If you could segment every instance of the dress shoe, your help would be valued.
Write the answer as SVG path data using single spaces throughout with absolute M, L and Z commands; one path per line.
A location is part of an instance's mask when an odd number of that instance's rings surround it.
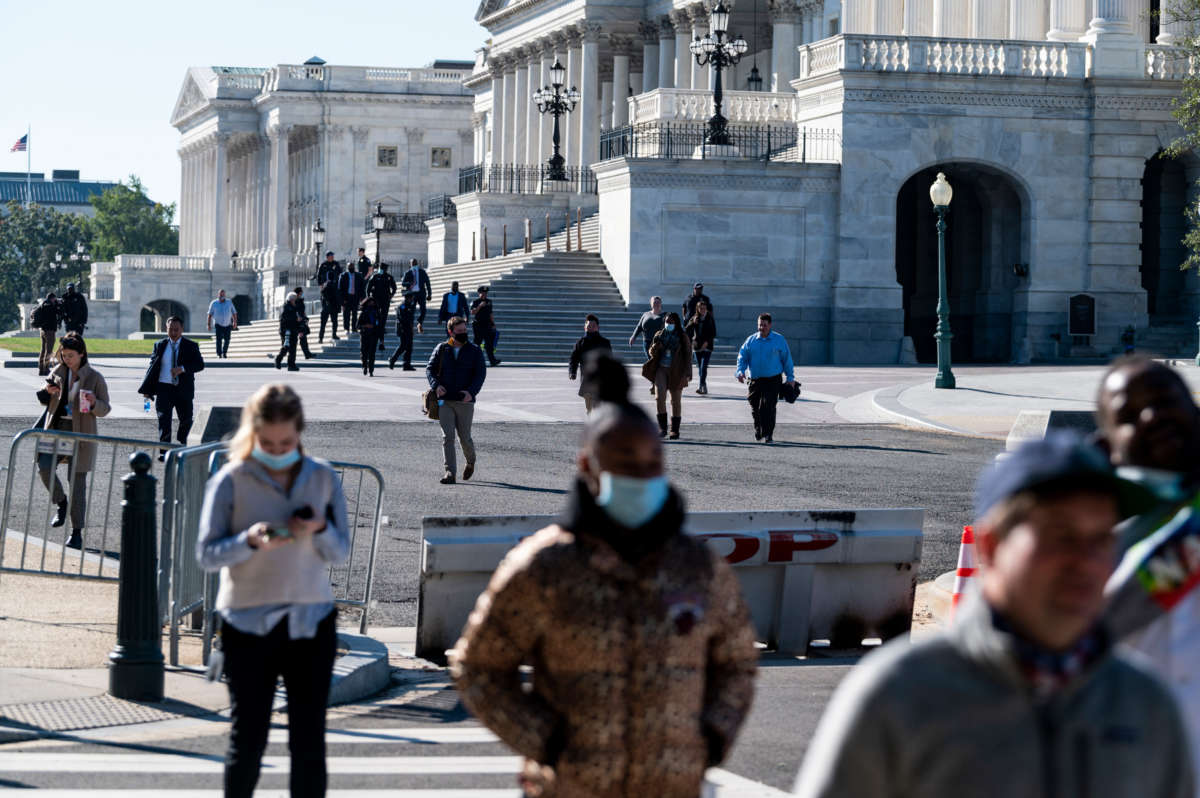
M 365 367 L 363 367 L 363 374 L 364 376 L 367 375 L 368 371 L 369 370 Z
M 455 484 L 456 480 L 452 472 L 447 471 L 444 475 L 440 480 L 440 484 Z
M 55 516 L 50 525 L 55 528 L 64 526 L 67 516 L 68 502 L 64 500 L 57 504 L 57 511 Z
M 402 367 L 402 370 L 407 371 L 415 371 L 416 367 L 410 365 L 406 365 Z
M 754 432 L 754 436 L 756 441 L 757 441 L 761 440 L 763 436 L 761 432 L 757 427 Z
M 395 366 L 395 359 L 393 358 L 389 358 L 388 362 L 389 368 L 390 369 L 394 370 Z
M 474 464 L 467 464 L 464 468 L 462 475 L 462 479 L 465 481 L 470 479 L 474 473 Z
M 332 335 L 332 340 L 336 341 L 341 339 L 339 337 L 339 336 L 336 333 Z
M 769 436 L 767 436 L 764 441 L 765 444 L 773 444 L 773 437 Z
M 80 529 L 73 529 L 68 538 L 64 543 L 65 547 L 78 550 L 82 550 L 82 538 Z
M 290 372 L 297 372 L 301 369 L 297 366 L 290 366 L 286 369 Z

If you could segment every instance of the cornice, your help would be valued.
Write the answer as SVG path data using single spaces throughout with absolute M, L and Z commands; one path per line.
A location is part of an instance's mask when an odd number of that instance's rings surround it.
M 514 17 L 519 15 L 533 8 L 539 4 L 545 2 L 545 0 L 521 0 L 508 7 L 481 18 L 478 21 L 480 25 L 491 30 L 493 26 L 499 25 Z

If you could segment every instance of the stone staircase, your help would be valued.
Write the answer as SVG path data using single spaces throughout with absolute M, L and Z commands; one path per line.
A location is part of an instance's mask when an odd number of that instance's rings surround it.
M 551 235 L 549 252 L 543 239 L 534 243 L 531 254 L 520 251 L 483 260 L 442 266 L 429 270 L 434 299 L 428 304 L 424 334 L 416 335 L 413 364 L 425 364 L 435 345 L 446 338 L 436 319 L 441 297 L 455 280 L 472 301 L 479 286 L 488 285 L 500 338 L 497 354 L 505 363 L 566 364 L 575 341 L 582 333 L 585 314 L 594 313 L 601 319 L 601 332 L 612 341 L 615 353 L 627 363 L 639 363 L 643 358 L 640 340 L 631 348 L 626 341 L 645 308 L 640 304 L 628 309 L 598 253 L 600 238 L 598 215 L 583 219 L 579 235 L 584 251 L 578 251 L 575 228 L 571 230 L 571 252 L 566 252 L 566 232 Z M 264 359 L 279 349 L 278 320 L 263 320 L 234 331 L 229 351 L 230 358 Z M 357 333 L 334 341 L 317 344 L 321 304 L 314 298 L 309 298 L 310 347 L 316 360 L 359 360 L 359 345 Z M 718 339 L 713 363 L 733 364 L 741 337 L 735 343 Z M 394 306 L 387 323 L 386 352 L 376 361 L 386 367 L 386 359 L 396 345 Z M 215 357 L 215 343 L 200 342 L 204 357 Z M 667 297 L 665 303 L 669 311 L 683 298 Z M 317 293 L 315 287 L 306 290 L 306 296 Z M 303 355 L 298 353 L 298 364 L 303 365 Z
M 1146 330 L 1140 331 L 1134 342 L 1137 351 L 1150 355 L 1168 358 L 1195 358 L 1198 347 L 1198 332 L 1195 320 L 1180 317 L 1156 318 Z

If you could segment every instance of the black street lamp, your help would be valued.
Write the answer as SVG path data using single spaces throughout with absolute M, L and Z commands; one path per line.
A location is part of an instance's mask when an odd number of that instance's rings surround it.
M 750 73 L 747 79 L 748 91 L 755 92 L 761 91 L 763 82 L 760 72 L 757 66 L 757 54 L 758 50 L 757 43 L 758 26 L 757 25 L 757 3 L 755 1 L 753 11 L 753 27 L 752 31 L 754 39 L 754 62 Z
M 380 236 L 382 231 L 386 225 L 387 218 L 382 209 L 382 204 L 378 202 L 376 211 L 372 217 L 372 221 L 376 237 L 376 266 L 379 266 L 381 251 Z
M 574 110 L 580 96 L 576 88 L 572 86 L 565 94 L 561 91 L 565 83 L 566 70 L 557 59 L 550 70 L 552 84 L 533 92 L 533 100 L 541 114 L 551 113 L 554 121 L 552 141 L 553 145 L 553 153 L 549 161 L 548 180 L 565 181 L 567 177 L 564 166 L 565 160 L 560 153 L 560 117 Z
M 727 145 L 731 143 L 727 128 L 727 119 L 721 114 L 722 98 L 722 70 L 738 63 L 749 46 L 745 39 L 739 36 L 730 41 L 726 41 L 730 13 L 722 1 L 718 3 L 711 13 L 711 32 L 703 37 L 694 39 L 689 48 L 699 66 L 711 64 L 715 72 L 714 105 L 714 114 L 709 121 L 709 127 L 704 143 L 712 145 Z
M 313 279 L 316 279 L 320 267 L 321 257 L 321 250 L 325 240 L 325 231 L 321 224 L 319 217 L 312 228 L 313 239 L 316 252 L 316 268 Z
M 935 379 L 935 388 L 944 389 L 954 389 L 957 385 L 951 369 L 951 343 L 954 337 L 950 329 L 945 254 L 945 233 L 947 229 L 945 217 L 952 199 L 953 191 L 944 174 L 939 172 L 930 189 L 930 196 L 937 216 L 939 297 L 936 311 L 938 320 L 934 337 L 936 341 L 938 369 Z

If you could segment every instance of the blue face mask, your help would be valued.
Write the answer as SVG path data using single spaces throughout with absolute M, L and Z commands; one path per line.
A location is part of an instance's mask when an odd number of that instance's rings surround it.
M 286 469 L 292 466 L 300 460 L 301 456 L 298 448 L 293 449 L 286 453 L 281 455 L 273 455 L 266 452 L 256 445 L 255 445 L 250 455 L 257 461 L 269 469 L 279 471 Z
M 675 328 L 675 324 L 671 323 L 668 323 L 664 325 L 667 332 L 672 332 Z
M 658 514 L 666 503 L 669 493 L 669 483 L 665 476 L 644 479 L 601 472 L 599 480 L 600 490 L 595 502 L 616 522 L 630 529 L 637 529 Z
M 1121 466 L 1116 468 L 1117 476 L 1135 483 L 1149 490 L 1162 501 L 1173 502 L 1181 501 L 1188 497 L 1188 492 L 1184 485 L 1184 477 L 1181 473 L 1137 466 Z

